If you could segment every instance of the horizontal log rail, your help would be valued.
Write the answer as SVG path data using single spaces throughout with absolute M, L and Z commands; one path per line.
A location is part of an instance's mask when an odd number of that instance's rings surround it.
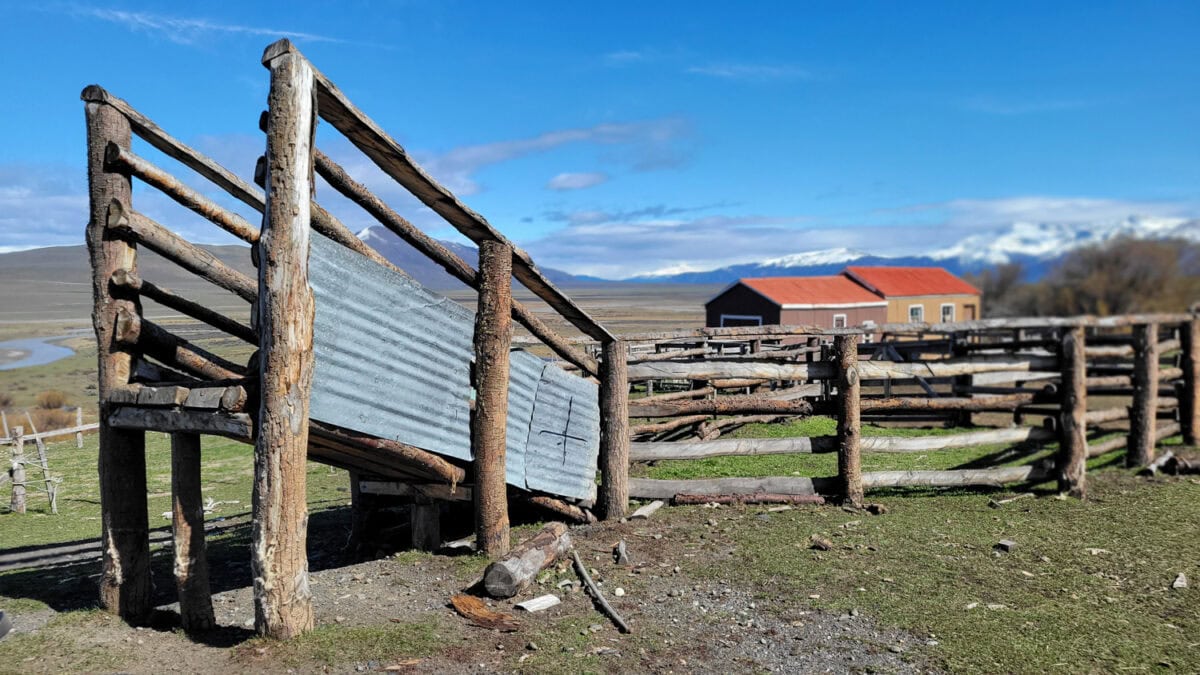
M 378 438 L 312 420 L 309 433 L 327 444 L 339 444 L 369 451 L 379 459 L 411 466 L 440 480 L 453 484 L 464 482 L 467 476 L 466 470 L 437 455 L 397 441 Z
M 157 408 L 146 408 L 131 406 L 119 406 L 108 417 L 108 424 L 117 428 L 166 432 L 170 433 L 179 432 L 217 435 L 249 443 L 253 442 L 253 419 L 248 413 L 229 413 L 205 411 L 193 411 Z
M 700 459 L 718 456 L 752 456 L 756 455 L 828 453 L 837 451 L 837 436 L 748 439 L 722 439 L 710 441 L 638 442 L 631 444 L 630 461 L 653 461 L 673 459 Z M 864 452 L 893 453 L 910 453 L 992 445 L 1050 441 L 1057 437 L 1053 431 L 1035 427 L 1014 427 L 1008 428 L 936 436 L 908 437 L 870 436 L 861 438 L 861 447 Z
M 131 290 L 168 308 L 173 309 L 251 344 L 258 345 L 258 337 L 253 329 L 195 302 L 181 296 L 171 290 L 141 279 L 137 273 L 127 269 L 119 269 L 111 276 L 111 283 L 115 286 Z
M 317 173 L 332 187 L 348 199 L 357 204 L 388 229 L 417 250 L 438 264 L 449 274 L 472 289 L 479 290 L 478 272 L 468 263 L 440 242 L 421 231 L 355 180 L 340 166 L 319 150 L 314 150 L 314 162 Z M 512 303 L 512 316 L 558 356 L 594 377 L 599 375 L 598 363 L 544 323 L 524 304 L 514 299 Z
M 111 142 L 107 147 L 105 155 L 106 163 L 111 169 L 134 176 L 163 193 L 181 205 L 213 223 L 230 234 L 250 244 L 256 243 L 260 236 L 259 230 L 240 216 L 222 207 L 198 192 L 189 187 L 169 173 L 130 151 Z
M 811 415 L 813 411 L 813 404 L 805 400 L 782 400 L 761 396 L 749 395 L 685 401 L 674 401 L 637 405 L 630 405 L 630 416 L 644 418 L 687 416 L 700 414 L 709 415 L 750 414 L 769 414 L 799 416 Z
M 630 365 L 641 363 L 672 360 L 673 359 L 707 355 L 710 351 L 708 347 L 700 347 L 689 349 L 664 351 L 653 353 L 646 353 L 630 356 L 627 362 Z
M 1118 450 L 1126 449 L 1130 443 L 1127 434 L 1120 434 L 1115 437 L 1098 442 L 1089 444 L 1087 453 L 1089 458 L 1094 458 Z M 1182 426 L 1174 422 L 1165 422 L 1157 425 L 1154 437 L 1156 443 L 1179 434 Z
M 827 362 L 801 363 L 768 363 L 756 362 L 708 360 L 692 362 L 656 362 L 629 366 L 629 380 L 636 381 L 677 379 L 708 380 L 719 378 L 739 378 L 773 380 L 828 380 L 834 377 L 834 366 Z M 859 361 L 856 367 L 861 379 L 903 379 L 919 377 L 947 377 L 980 373 L 1004 372 L 1052 371 L 1058 368 L 1058 359 L 1054 357 L 1031 357 L 1019 360 L 1001 356 L 978 355 L 925 362 Z
M 219 410 L 227 412 L 243 412 L 249 399 L 245 384 L 206 383 L 194 388 L 176 385 L 152 385 L 132 384 L 111 391 L 108 398 L 109 403 L 120 405 L 134 405 L 146 407 L 178 407 L 201 410 Z
M 526 287 L 584 333 L 597 340 L 611 342 L 616 338 L 552 283 L 534 264 L 526 253 L 515 246 L 480 215 L 461 202 L 448 190 L 425 173 L 396 141 L 360 110 L 322 73 L 310 64 L 317 87 L 317 113 L 340 132 L 381 169 L 428 207 L 478 245 L 485 241 L 497 241 L 513 248 L 513 275 Z M 286 53 L 300 54 L 288 39 L 283 39 L 269 46 L 264 53 L 264 62 Z
M 640 398 L 630 400 L 630 405 L 631 413 L 639 406 L 654 404 L 664 402 L 700 398 L 705 397 L 716 393 L 716 388 L 709 386 L 695 389 L 651 395 Z
M 169 366 L 199 377 L 213 380 L 241 378 L 247 374 L 246 367 L 229 361 L 193 344 L 129 310 L 121 309 L 117 316 L 114 338 L 117 343 L 131 347 Z
M 904 411 L 960 411 L 964 412 L 1009 411 L 1023 405 L 1044 400 L 1053 400 L 1037 391 L 1019 394 L 995 395 L 962 398 L 952 397 L 928 398 L 920 397 L 862 398 L 860 405 L 863 412 Z
M 258 293 L 257 284 L 247 276 L 230 267 L 209 252 L 185 240 L 142 214 L 132 211 L 126 212 L 117 201 L 109 207 L 107 226 L 116 233 L 132 237 L 137 242 L 196 275 L 252 303 L 256 302 Z
M 97 430 L 99 427 L 99 423 L 91 423 L 64 428 L 42 431 L 35 433 L 25 434 L 21 437 L 28 441 L 32 441 L 43 440 L 60 436 L 76 434 L 89 431 Z M 14 439 L 10 436 L 0 437 L 0 445 L 12 444 Z
M 664 422 L 636 425 L 630 427 L 630 435 L 635 436 L 662 433 L 679 429 L 693 424 L 697 424 L 705 421 L 709 419 L 710 415 L 690 415 L 692 416 L 680 417 Z

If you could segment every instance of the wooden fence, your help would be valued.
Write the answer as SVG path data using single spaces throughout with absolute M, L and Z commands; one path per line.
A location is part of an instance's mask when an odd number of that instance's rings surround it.
M 676 481 L 632 479 L 630 496 L 695 502 L 698 495 L 760 497 L 828 495 L 861 504 L 864 492 L 878 488 L 981 485 L 1057 480 L 1061 491 L 1082 498 L 1086 493 L 1085 460 L 1127 446 L 1127 465 L 1144 467 L 1154 460 L 1157 441 L 1181 433 L 1185 443 L 1194 445 L 1198 426 L 1197 395 L 1200 320 L 1193 314 L 1104 317 L 1004 319 L 938 324 L 891 324 L 873 328 L 874 342 L 863 342 L 866 330 L 775 326 L 701 329 L 623 336 L 629 347 L 629 379 L 638 391 L 630 406 L 633 462 L 694 459 L 716 456 L 837 452 L 838 475 L 822 479 L 784 477 Z M 925 452 L 986 445 L 1040 444 L 1057 441 L 1060 450 L 1053 459 L 1024 466 L 928 471 L 861 472 L 862 452 Z M 751 423 L 783 421 L 817 413 L 837 419 L 837 435 L 808 438 L 720 438 L 726 431 Z M 882 422 L 935 422 L 971 428 L 952 435 L 862 437 L 862 420 Z M 1103 440 L 1087 437 L 1110 435 L 1113 422 L 1128 422 L 1127 435 Z M 993 428 L 971 425 L 973 415 Z

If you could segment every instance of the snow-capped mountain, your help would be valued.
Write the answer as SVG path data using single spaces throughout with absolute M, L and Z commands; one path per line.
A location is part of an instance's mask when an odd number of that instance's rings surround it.
M 1015 222 L 1009 226 L 971 235 L 951 246 L 922 255 L 895 257 L 842 248 L 807 251 L 758 262 L 733 265 L 717 269 L 669 274 L 649 274 L 633 277 L 628 281 L 670 283 L 729 283 L 744 277 L 823 275 L 838 273 L 847 266 L 941 266 L 956 274 L 973 273 L 1004 263 L 1021 263 L 1028 278 L 1037 279 L 1071 250 L 1125 236 L 1140 239 L 1180 239 L 1200 243 L 1200 220 L 1194 219 L 1132 216 L 1119 221 L 1087 223 L 1041 223 Z

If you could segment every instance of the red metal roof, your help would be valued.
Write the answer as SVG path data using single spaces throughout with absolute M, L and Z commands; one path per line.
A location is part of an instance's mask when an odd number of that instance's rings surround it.
M 886 297 L 966 294 L 971 295 L 981 294 L 978 289 L 940 267 L 847 267 L 844 273 Z
M 883 304 L 881 298 L 845 276 L 831 276 L 747 278 L 738 280 L 740 283 L 754 290 L 781 306 L 803 305 L 816 306 L 867 304 Z

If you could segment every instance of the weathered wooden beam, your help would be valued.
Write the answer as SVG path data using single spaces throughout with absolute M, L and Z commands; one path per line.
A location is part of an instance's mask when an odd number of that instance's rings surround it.
M 628 472 L 630 444 L 627 351 L 626 343 L 617 340 L 602 343 L 602 355 L 600 385 L 600 426 L 601 436 L 599 460 L 601 483 L 598 494 L 597 508 L 601 519 L 618 519 L 625 515 L 629 501 Z
M 905 411 L 1010 411 L 1041 398 L 1038 393 L 1032 392 L 1021 394 L 981 396 L 972 398 L 948 397 L 931 398 L 913 397 L 878 398 L 862 398 L 861 407 L 864 412 Z
M 490 596 L 498 598 L 511 598 L 529 585 L 542 570 L 553 564 L 571 549 L 571 539 L 566 525 L 560 522 L 552 522 L 547 524 L 536 534 L 518 545 L 501 558 L 488 565 L 483 574 L 483 587 Z
M 166 171 L 115 143 L 107 145 L 105 157 L 106 165 L 112 170 L 128 173 L 160 191 L 181 205 L 213 223 L 234 236 L 250 244 L 258 242 L 260 231 L 240 216 L 222 207 L 198 192 L 192 189 Z
M 838 467 L 839 493 L 845 502 L 856 506 L 862 504 L 864 487 L 862 480 L 861 457 L 861 413 L 860 396 L 861 390 L 858 354 L 859 335 L 840 335 L 835 337 L 833 365 L 837 368 L 835 379 L 837 390 L 835 401 L 837 416 Z
M 414 498 L 410 513 L 410 536 L 412 547 L 416 550 L 432 552 L 437 550 L 441 547 L 442 539 L 441 525 L 442 515 L 442 503 L 429 497 L 419 496 Z
M 235 270 L 204 249 L 188 242 L 142 214 L 130 210 L 117 200 L 110 205 L 107 215 L 108 228 L 143 245 L 194 274 L 251 302 L 257 299 L 257 288 L 255 282 L 245 275 Z M 133 269 L 125 265 L 116 269 Z M 103 282 L 108 283 L 112 272 Z
M 1134 396 L 1129 412 L 1130 427 L 1126 460 L 1126 467 L 1144 467 L 1153 462 L 1155 453 L 1155 433 L 1159 380 L 1158 324 L 1149 323 L 1133 326 L 1134 343 L 1132 347 L 1134 364 L 1133 382 Z
M 258 302 L 261 403 L 255 451 L 255 477 L 253 495 L 252 565 L 255 595 L 255 628 L 259 634 L 282 640 L 310 630 L 314 624 L 306 551 L 307 528 L 306 469 L 309 430 L 308 417 L 313 371 L 313 292 L 308 283 L 311 207 L 313 193 L 311 160 L 316 121 L 312 70 L 304 59 L 291 53 L 262 60 L 270 71 L 268 130 L 267 135 L 268 189 L 260 247 Z
M 598 519 L 587 509 L 547 495 L 522 495 L 522 499 L 528 503 L 551 512 L 559 516 L 580 524 L 593 523 Z
M 669 420 L 665 422 L 631 426 L 628 433 L 632 436 L 661 433 L 671 431 L 694 424 L 702 422 L 710 418 L 708 415 L 693 415 Z
M 427 497 L 433 499 L 448 501 L 471 501 L 473 490 L 470 486 L 458 486 L 454 487 L 440 483 L 421 483 L 409 481 L 383 481 L 362 479 L 359 484 L 362 492 L 369 494 L 410 497 Z
M 1179 415 L 1184 445 L 1196 446 L 1200 437 L 1200 318 L 1195 318 L 1180 325 L 1180 337 L 1182 354 L 1181 363 L 1182 377 Z
M 466 481 L 466 470 L 437 455 L 397 441 L 386 439 L 381 439 L 312 420 L 310 424 L 310 434 L 319 439 L 370 451 L 381 459 L 388 462 L 410 466 L 424 475 L 455 485 Z
M 253 437 L 253 420 L 247 413 L 203 412 L 157 408 L 144 408 L 133 406 L 114 407 L 106 418 L 109 425 L 120 429 L 157 431 L 169 433 L 180 432 L 222 436 L 249 443 Z
M 235 379 L 247 375 L 246 368 L 205 350 L 170 332 L 130 310 L 123 309 L 118 312 L 114 338 L 117 344 L 127 346 L 156 359 L 169 366 L 206 379 Z
M 683 358 L 706 355 L 709 351 L 709 347 L 701 347 L 689 349 L 664 351 L 655 353 L 644 354 L 640 354 L 635 357 L 630 356 L 627 363 L 631 365 L 641 363 L 666 361 Z
M 1112 408 L 1088 411 L 1083 416 L 1084 423 L 1092 426 L 1120 420 L 1128 419 L 1130 412 L 1128 407 L 1121 406 Z
M 119 210 L 130 211 L 131 189 L 129 177 L 106 170 L 103 157 L 109 142 L 128 148 L 132 139 L 129 121 L 105 99 L 102 89 L 93 85 L 84 90 L 81 97 L 85 101 L 90 218 L 85 232 L 92 270 L 93 324 L 96 333 L 98 369 L 97 392 L 100 400 L 99 471 L 101 514 L 102 567 L 99 585 L 101 607 L 130 621 L 141 621 L 150 611 L 151 588 L 144 432 L 117 428 L 107 421 L 111 410 L 105 402 L 111 391 L 130 382 L 134 360 L 132 351 L 114 340 L 119 312 L 141 312 L 138 296 L 109 288 L 110 275 L 118 269 L 137 270 L 136 247 L 108 229 L 110 211 L 115 203 Z
M 864 486 L 868 489 L 903 487 L 937 487 L 982 486 L 1000 487 L 1006 484 L 1023 482 L 1032 483 L 1043 482 L 1054 478 L 1053 467 L 1039 463 L 1023 466 L 976 469 L 894 471 L 868 472 L 863 475 Z
M 360 206 L 377 220 L 407 243 L 441 266 L 449 274 L 471 288 L 478 290 L 479 284 L 478 273 L 468 263 L 440 242 L 422 232 L 363 186 L 352 179 L 341 167 L 317 149 L 314 156 L 317 172 L 337 191 Z M 512 305 L 512 316 L 560 357 L 593 376 L 599 373 L 597 362 L 572 345 L 568 340 L 551 329 L 527 306 L 514 299 Z
M 1062 398 L 1059 420 L 1060 448 L 1056 464 L 1058 473 L 1058 489 L 1068 495 L 1082 499 L 1086 498 L 1086 461 L 1088 448 L 1086 434 L 1087 396 L 1085 342 L 1084 327 L 1075 327 L 1062 330 L 1060 342 L 1060 354 L 1062 361 L 1062 376 L 1060 390 Z
M 784 400 L 773 398 L 768 395 L 755 395 L 751 395 L 723 397 L 708 399 L 629 405 L 629 416 L 640 418 L 674 417 L 689 415 L 768 414 L 796 416 L 812 415 L 813 405 L 807 400 Z
M 696 362 L 657 362 L 637 364 L 629 367 L 629 377 L 631 381 L 675 379 L 711 380 L 721 378 L 744 378 L 768 380 L 832 380 L 836 374 L 831 363 L 825 362 L 801 363 L 767 363 L 710 359 Z M 860 378 L 865 379 L 950 377 L 969 374 L 997 372 L 1021 372 L 1055 370 L 1059 367 L 1057 358 L 1033 356 L 1018 359 L 1003 355 L 984 355 L 920 362 L 860 361 L 858 367 Z
M 633 417 L 638 417 L 637 411 L 639 407 L 670 401 L 693 399 L 705 397 L 716 392 L 714 387 L 709 386 L 690 390 L 651 395 L 641 398 L 630 400 L 630 415 Z
M 471 440 L 474 463 L 476 538 L 478 551 L 493 558 L 503 555 L 509 551 L 510 543 L 506 480 L 506 428 L 508 401 L 509 355 L 511 340 L 511 300 L 512 252 L 508 245 L 497 241 L 483 241 L 480 246 L 480 280 L 478 306 L 475 319 L 473 384 L 476 392 L 475 406 L 471 419 Z
M 636 478 L 630 480 L 630 497 L 637 499 L 671 499 L 680 494 L 752 495 L 757 494 L 814 495 L 833 495 L 838 492 L 837 479 L 831 478 L 776 477 L 742 478 L 667 480 Z
M 173 568 L 177 588 L 182 628 L 188 633 L 206 631 L 216 626 L 211 596 L 205 539 L 203 498 L 201 487 L 201 444 L 199 435 L 192 433 L 173 433 L 171 439 L 172 521 L 174 563 Z
M 114 272 L 111 277 L 112 285 L 135 292 L 160 304 L 211 326 L 249 343 L 257 345 L 259 339 L 253 329 L 193 301 L 178 295 L 173 291 L 144 280 L 134 271 L 127 269 L 121 269 Z

